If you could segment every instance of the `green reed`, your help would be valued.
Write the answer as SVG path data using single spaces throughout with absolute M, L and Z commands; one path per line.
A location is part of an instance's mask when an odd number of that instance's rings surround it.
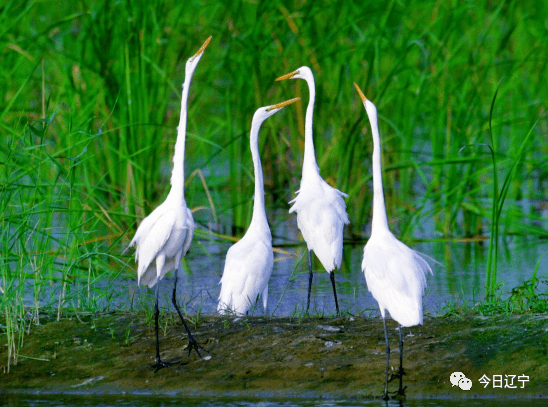
M 6 321 L 6 334 L 8 338 L 8 370 L 11 362 L 17 363 L 18 352 L 23 343 L 22 336 L 26 325 L 31 321 L 39 323 L 40 315 L 45 309 L 55 313 L 58 319 L 72 310 L 98 310 L 109 306 L 110 299 L 115 293 L 108 289 L 102 291 L 97 282 L 117 278 L 119 274 L 112 265 L 118 261 L 110 255 L 111 246 L 105 242 L 109 227 L 106 217 L 93 204 L 89 182 L 83 173 L 83 163 L 88 159 L 86 148 L 74 155 L 81 147 L 78 142 L 73 143 L 76 147 L 64 150 L 48 151 L 51 141 L 49 127 L 57 115 L 53 113 L 46 118 L 29 123 L 20 123 L 15 127 L 7 130 L 9 137 L 0 150 L 2 161 L 2 184 L 0 198 L 2 232 L 0 238 L 0 290 L 3 294 L 0 299 L 0 306 Z M 70 134 L 78 139 L 93 139 L 95 135 L 87 134 L 81 129 L 73 129 Z
M 494 107 L 498 92 L 498 87 L 492 100 L 489 116 L 489 132 L 490 144 L 477 144 L 477 146 L 485 146 L 488 148 L 492 163 L 493 181 L 493 185 L 491 215 L 491 220 L 486 277 L 486 300 L 491 301 L 495 298 L 497 285 L 497 266 L 498 252 L 499 230 L 500 218 L 506 197 L 514 175 L 517 166 L 522 159 L 527 147 L 530 147 L 529 140 L 538 121 L 536 121 L 531 129 L 523 139 L 514 158 L 511 162 L 510 168 L 505 177 L 502 187 L 499 193 L 499 186 L 497 164 L 498 161 L 496 151 L 495 136 L 492 128 Z M 474 145 L 469 145 L 468 148 Z
M 454 190 L 454 180 L 473 177 L 478 162 L 454 163 L 460 148 L 480 138 L 494 84 L 504 75 L 510 78 L 504 85 L 512 105 L 518 105 L 543 79 L 544 40 L 529 41 L 541 26 L 541 21 L 520 19 L 528 10 L 514 2 L 496 7 L 438 4 L 404 8 L 396 3 L 380 8 L 346 2 L 334 5 L 278 2 L 257 5 L 245 2 L 159 4 L 136 1 L 130 5 L 119 2 L 97 2 L 91 5 L 81 4 L 67 17 L 54 17 L 45 4 L 35 4 L 19 18 L 41 13 L 46 21 L 33 34 L 39 45 L 23 39 L 14 43 L 32 57 L 45 57 L 46 91 L 50 108 L 64 103 L 81 121 L 90 120 L 90 131 L 103 130 L 103 136 L 95 139 L 90 147 L 96 165 L 87 166 L 88 176 L 106 186 L 95 193 L 116 204 L 123 213 L 141 218 L 165 196 L 167 175 L 174 143 L 184 62 L 210 33 L 215 38 L 195 76 L 189 106 L 188 169 L 207 167 L 217 197 L 228 191 L 230 205 L 220 205 L 220 212 L 240 231 L 248 221 L 253 179 L 249 175 L 248 131 L 252 114 L 257 107 L 296 96 L 304 97 L 296 112 L 285 113 L 270 124 L 260 142 L 268 185 L 274 196 L 270 203 L 287 207 L 287 201 L 298 186 L 303 147 L 303 118 L 308 92 L 303 82 L 274 83 L 274 78 L 307 63 L 316 72 L 317 98 L 314 130 L 318 160 L 324 177 L 341 189 L 350 192 L 351 232 L 360 235 L 370 213 L 369 169 L 370 144 L 368 127 L 350 83 L 357 81 L 366 87 L 366 94 L 378 105 L 384 139 L 387 192 L 391 197 L 392 212 L 405 236 L 411 233 L 414 225 L 405 221 L 423 205 L 424 191 L 417 191 L 417 170 L 429 198 L 436 200 L 432 215 L 440 219 L 444 235 L 463 228 L 470 233 L 478 232 L 464 205 L 468 184 Z M 516 113 L 510 109 L 500 113 L 512 130 L 522 127 L 521 115 Z M 539 117 L 542 112 L 538 104 L 522 104 L 525 117 Z M 418 196 L 414 205 L 403 205 L 399 196 Z M 20 65 L 25 63 L 25 54 L 9 53 Z M 116 221 L 126 228 L 131 218 L 120 218 Z M 70 140 L 60 136 L 58 142 L 68 148 Z M 458 213 L 466 214 L 464 223 L 457 222 Z M 30 93 L 28 100 L 40 100 L 39 95 Z M 521 78 L 520 70 L 529 74 L 527 81 Z M 56 44 L 48 46 L 47 39 L 53 36 Z

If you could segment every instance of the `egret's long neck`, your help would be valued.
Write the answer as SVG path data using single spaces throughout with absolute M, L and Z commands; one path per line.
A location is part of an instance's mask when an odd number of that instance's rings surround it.
M 186 137 L 187 115 L 187 106 L 190 84 L 192 77 L 192 73 L 190 73 L 183 84 L 183 89 L 182 93 L 180 119 L 177 129 L 177 137 L 175 146 L 175 150 L 173 158 L 173 167 L 171 179 L 171 189 L 170 193 L 184 200 L 184 162 Z
M 251 224 L 254 225 L 259 225 L 261 224 L 269 230 L 265 209 L 264 186 L 264 181 L 258 145 L 258 136 L 261 123 L 253 121 L 250 134 L 250 147 L 254 166 L 255 184 L 254 201 L 253 214 Z
M 372 168 L 373 166 L 373 210 L 372 233 L 376 230 L 388 229 L 388 222 L 387 218 L 383 191 L 382 180 L 381 157 L 380 135 L 378 129 L 377 118 L 376 113 L 370 116 L 370 120 L 372 129 L 373 145 Z
M 319 169 L 316 162 L 313 135 L 313 118 L 315 99 L 315 85 L 314 78 L 312 77 L 306 79 L 309 89 L 309 100 L 306 112 L 305 123 L 305 141 L 303 167 L 303 179 L 307 177 L 308 175 L 319 174 Z

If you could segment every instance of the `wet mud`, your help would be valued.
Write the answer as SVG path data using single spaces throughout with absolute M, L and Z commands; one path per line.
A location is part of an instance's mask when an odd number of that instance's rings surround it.
M 1 389 L 8 392 L 42 391 L 47 392 L 77 392 L 107 394 L 201 395 L 381 398 L 384 383 L 385 347 L 382 320 L 357 317 L 333 318 L 303 318 L 252 317 L 244 318 L 213 316 L 200 317 L 198 321 L 187 320 L 197 340 L 207 351 L 200 357 L 193 351 L 188 357 L 187 348 L 188 341 L 181 322 L 172 315 L 159 334 L 162 359 L 176 365 L 155 372 L 155 336 L 152 322 L 145 322 L 145 315 L 133 313 L 113 313 L 47 322 L 43 320 L 26 335 L 17 364 L 6 374 L 7 348 L 5 334 L 0 339 Z M 406 397 L 548 397 L 548 315 L 486 317 L 426 317 L 423 325 L 404 329 L 404 381 Z M 399 365 L 398 334 L 396 322 L 388 320 L 391 351 L 390 368 L 396 373 Z M 451 384 L 450 377 L 452 372 L 461 372 L 472 381 L 472 388 L 467 391 Z M 397 391 L 397 379 L 389 383 L 389 391 Z M 480 383 L 482 376 L 491 380 L 487 385 Z

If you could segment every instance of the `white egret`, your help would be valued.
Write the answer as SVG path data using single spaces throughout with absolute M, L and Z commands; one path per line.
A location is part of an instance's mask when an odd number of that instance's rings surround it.
M 325 269 L 329 273 L 333 289 L 337 315 L 339 315 L 339 309 L 336 291 L 334 269 L 340 268 L 342 260 L 343 238 L 343 229 L 345 224 L 349 224 L 345 201 L 346 194 L 332 187 L 321 177 L 315 156 L 313 137 L 313 117 L 315 98 L 315 84 L 313 74 L 309 67 L 303 66 L 295 71 L 277 78 L 276 81 L 288 79 L 305 79 L 309 88 L 309 100 L 306 112 L 304 155 L 300 188 L 295 199 L 291 201 L 293 205 L 288 213 L 297 212 L 297 222 L 308 248 L 309 281 L 307 303 L 307 313 L 309 309 L 313 275 L 311 253 L 313 250 Z
M 250 147 L 254 166 L 255 182 L 254 202 L 252 219 L 249 228 L 243 237 L 228 250 L 223 273 L 220 283 L 221 287 L 218 306 L 218 311 L 232 311 L 238 315 L 245 315 L 260 294 L 262 294 L 263 306 L 266 311 L 268 295 L 268 284 L 273 268 L 273 254 L 271 233 L 266 216 L 264 196 L 264 184 L 258 145 L 258 138 L 260 127 L 265 120 L 289 104 L 296 102 L 300 98 L 296 98 L 275 105 L 263 107 L 257 110 L 253 116 L 250 134 Z
M 177 132 L 171 180 L 171 188 L 166 200 L 141 222 L 134 237 L 128 247 L 136 246 L 135 260 L 138 261 L 138 284 L 146 285 L 151 288 L 156 284 L 155 317 L 156 349 L 156 371 L 171 364 L 161 361 L 159 347 L 158 321 L 159 313 L 158 305 L 160 280 L 171 270 L 175 270 L 175 278 L 172 295 L 172 302 L 175 307 L 188 334 L 189 340 L 188 354 L 194 348 L 201 358 L 199 349 L 203 349 L 196 341 L 184 319 L 176 301 L 177 280 L 182 258 L 187 252 L 191 244 L 195 227 L 192 213 L 186 204 L 184 193 L 184 160 L 187 118 L 187 105 L 190 83 L 194 72 L 211 38 L 209 37 L 195 55 L 188 59 L 185 69 L 185 79 L 183 85 L 180 119 Z
M 388 372 L 390 351 L 385 316 L 385 310 L 389 312 L 391 317 L 399 323 L 400 347 L 399 387 L 398 394 L 404 395 L 402 383 L 404 373 L 403 368 L 403 351 L 402 326 L 408 327 L 423 323 L 422 297 L 426 287 L 426 276 L 428 272 L 432 273 L 430 266 L 417 251 L 411 249 L 401 242 L 390 232 L 387 217 L 383 193 L 381 167 L 381 155 L 380 138 L 377 120 L 377 111 L 375 105 L 364 96 L 358 85 L 354 83 L 366 110 L 372 130 L 373 146 L 372 164 L 373 174 L 373 212 L 371 236 L 364 248 L 362 267 L 368 288 L 379 305 L 383 320 L 386 348 L 386 369 L 384 399 L 388 400 Z

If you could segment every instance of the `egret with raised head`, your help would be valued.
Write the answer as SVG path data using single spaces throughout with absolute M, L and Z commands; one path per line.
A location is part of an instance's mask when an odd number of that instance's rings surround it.
M 407 327 L 423 323 L 422 297 L 426 287 L 426 277 L 428 272 L 432 273 L 431 269 L 420 253 L 409 248 L 392 234 L 389 228 L 384 199 L 382 180 L 380 139 L 376 106 L 366 98 L 356 83 L 354 83 L 366 110 L 371 126 L 373 142 L 372 166 L 373 174 L 373 210 L 371 235 L 364 248 L 362 267 L 368 288 L 379 305 L 383 321 L 386 349 L 386 369 L 384 393 L 384 399 L 388 401 L 388 375 L 390 351 L 385 316 L 386 310 L 399 325 L 400 366 L 397 376 L 399 380 L 398 395 L 404 396 L 403 379 L 403 349 L 402 326 Z
M 185 70 L 185 79 L 183 85 L 180 119 L 177 131 L 170 191 L 164 202 L 142 221 L 128 247 L 136 246 L 135 259 L 138 263 L 138 284 L 147 285 L 150 289 L 156 284 L 155 313 L 156 357 L 155 365 L 156 371 L 171 364 L 161 360 L 159 346 L 159 310 L 158 306 L 160 281 L 170 270 L 175 270 L 175 278 L 172 295 L 172 301 L 188 334 L 189 341 L 188 354 L 194 349 L 200 355 L 199 349 L 203 349 L 194 338 L 177 304 L 176 297 L 177 280 L 182 258 L 188 251 L 192 241 L 195 226 L 191 210 L 187 207 L 184 195 L 184 163 L 187 115 L 187 105 L 190 83 L 194 72 L 211 38 L 209 37 L 195 55 L 187 60 Z

